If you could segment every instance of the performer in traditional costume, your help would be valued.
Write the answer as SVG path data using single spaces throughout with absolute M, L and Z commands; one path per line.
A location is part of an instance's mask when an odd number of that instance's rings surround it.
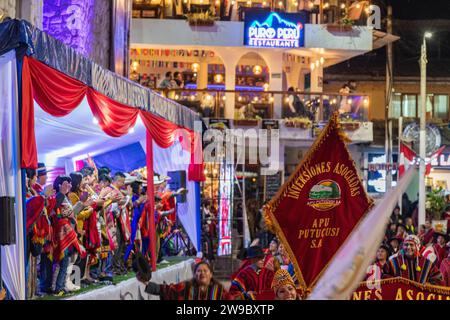
M 55 234 L 54 239 L 54 258 L 59 266 L 59 271 L 55 273 L 55 293 L 60 296 L 66 293 L 68 288 L 70 291 L 79 289 L 79 287 L 74 285 L 67 287 L 67 274 L 70 274 L 78 254 L 83 258 L 86 253 L 84 247 L 79 243 L 76 231 L 76 215 L 83 209 L 83 205 L 80 201 L 73 207 L 67 196 L 72 186 L 70 177 L 66 176 L 58 176 L 54 182 L 54 189 L 57 191 L 55 212 L 54 227 Z
M 436 266 L 439 268 L 442 261 L 446 258 L 448 249 L 447 242 L 449 241 L 449 237 L 447 234 L 435 231 L 433 234 L 433 243 L 426 246 L 422 252 L 422 254 L 425 258 L 429 258 L 436 261 Z
M 388 265 L 388 275 L 394 277 L 400 277 L 412 280 L 423 284 L 427 283 L 439 285 L 443 282 L 442 275 L 436 266 L 435 262 L 425 258 L 420 253 L 420 241 L 418 237 L 414 235 L 408 235 L 403 242 L 402 249 L 396 254 L 390 257 Z
M 38 193 L 40 194 L 44 192 L 44 187 L 47 181 L 47 172 L 46 167 L 44 163 L 38 163 L 37 174 L 37 179 L 33 185 L 33 189 Z
M 195 265 L 194 272 L 194 279 L 176 284 L 157 284 L 153 282 L 145 282 L 138 276 L 138 280 L 146 284 L 146 291 L 147 293 L 160 296 L 161 300 L 229 300 L 233 298 L 225 289 L 222 285 L 213 278 L 213 272 L 211 267 L 205 260 Z
M 155 206 L 156 211 L 155 212 L 156 234 L 157 238 L 156 243 L 158 262 L 162 261 L 162 253 L 161 246 L 163 240 L 171 233 L 173 224 L 176 219 L 176 208 L 175 197 L 178 195 L 185 194 L 188 190 L 181 188 L 175 192 L 174 191 L 166 190 L 167 182 L 171 179 L 168 176 L 155 174 L 154 178 Z M 169 216 L 172 216 L 173 220 L 169 219 Z
M 127 270 L 123 258 L 128 240 L 130 239 L 131 229 L 127 206 L 131 201 L 131 197 L 121 190 L 125 185 L 125 180 L 126 176 L 121 172 L 116 172 L 112 184 L 106 188 L 110 198 L 118 198 L 118 201 L 113 203 L 107 213 L 107 223 L 111 239 L 114 243 L 115 248 L 113 258 L 113 264 L 117 274 L 126 274 Z
M 239 298 L 250 300 L 254 300 L 256 292 L 270 290 L 274 274 L 274 272 L 264 267 L 264 252 L 260 246 L 252 246 L 247 249 L 247 258 L 252 260 L 252 264 L 239 272 L 236 277 L 231 281 L 230 294 L 234 295 Z
M 83 176 L 83 174 L 79 172 L 75 172 L 70 174 L 72 181 L 72 187 L 68 197 L 72 205 L 76 205 L 80 200 L 83 204 L 83 208 L 76 217 L 77 223 L 77 232 L 79 235 L 80 241 L 85 248 L 88 254 L 86 258 L 81 260 L 77 265 L 80 267 L 82 284 L 90 284 L 96 281 L 90 277 L 89 266 L 90 268 L 89 260 L 96 256 L 97 250 L 100 246 L 100 240 L 97 228 L 97 208 L 100 208 L 104 201 L 98 199 L 94 200 L 89 192 L 86 191 L 87 184 L 89 180 L 87 175 Z M 86 170 L 83 171 L 86 175 Z M 68 283 L 70 288 L 71 285 Z
M 275 272 L 271 286 L 274 292 L 275 296 L 275 300 L 300 300 L 300 297 L 297 291 L 294 281 L 287 270 L 283 269 L 279 269 Z
M 135 181 L 131 184 L 133 194 L 132 198 L 133 208 L 133 215 L 131 225 L 131 231 L 130 242 L 125 253 L 124 259 L 125 263 L 129 258 L 132 251 L 136 252 L 140 251 L 138 245 L 136 250 L 136 238 L 141 238 L 140 226 L 140 222 L 143 214 L 146 214 L 145 208 L 145 204 L 147 200 L 147 196 L 143 192 L 142 186 L 143 180 L 137 177 Z
M 27 275 L 27 298 L 30 299 L 34 297 L 38 293 L 37 282 L 38 277 L 37 272 L 37 257 L 42 253 L 42 243 L 38 239 L 40 236 L 40 231 L 37 229 L 36 224 L 37 220 L 44 210 L 45 206 L 45 199 L 41 196 L 35 196 L 28 199 L 26 203 L 26 225 L 27 253 L 26 257 Z

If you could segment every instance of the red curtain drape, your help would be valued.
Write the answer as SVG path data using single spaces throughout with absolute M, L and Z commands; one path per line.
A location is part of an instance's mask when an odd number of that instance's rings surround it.
M 67 115 L 80 105 L 86 93 L 88 87 L 83 83 L 68 76 L 32 58 L 25 57 L 25 59 L 29 61 L 31 78 L 34 98 L 41 108 L 46 112 L 56 117 L 61 117 Z
M 22 117 L 21 121 L 22 125 L 21 136 L 21 168 L 28 168 L 37 169 L 37 151 L 34 127 L 34 101 L 33 96 L 31 75 L 30 72 L 29 60 L 26 56 L 23 61 L 22 72 Z
M 128 132 L 135 124 L 140 110 L 136 108 L 132 108 L 113 100 L 106 96 L 99 93 L 90 87 L 87 92 L 87 99 L 94 117 L 96 117 L 102 130 L 107 134 L 113 137 L 119 137 L 128 133 Z
M 166 120 L 145 111 L 140 111 L 141 118 L 147 130 L 157 145 L 162 148 L 167 148 L 173 145 L 174 142 L 178 139 L 181 143 L 184 150 L 188 150 L 191 154 L 191 162 L 188 171 L 188 179 L 192 181 L 204 181 L 202 148 L 200 135 L 191 130 L 176 125 Z

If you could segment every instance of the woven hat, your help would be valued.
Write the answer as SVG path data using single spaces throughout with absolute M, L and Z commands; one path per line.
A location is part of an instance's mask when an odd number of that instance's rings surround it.
M 275 295 L 277 292 L 282 286 L 286 285 L 290 285 L 294 287 L 295 289 L 295 284 L 291 276 L 287 270 L 283 269 L 278 269 L 280 270 L 277 270 L 272 281 L 271 287 L 274 291 Z

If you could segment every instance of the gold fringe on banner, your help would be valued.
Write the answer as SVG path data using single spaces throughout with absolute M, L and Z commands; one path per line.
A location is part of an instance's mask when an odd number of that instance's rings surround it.
M 412 286 L 421 290 L 428 291 L 434 293 L 450 296 L 450 287 L 436 285 L 426 284 L 422 284 L 405 278 L 397 277 L 396 278 L 392 278 L 373 281 L 366 281 L 360 283 L 359 287 L 363 286 L 368 287 L 373 287 L 378 285 L 389 284 L 395 284 L 399 283 L 407 285 Z
M 322 274 L 327 268 L 329 264 L 340 250 L 351 234 L 347 237 L 341 246 L 319 274 L 308 287 L 304 279 L 296 258 L 285 236 L 274 215 L 275 210 L 279 205 L 281 200 L 286 194 L 288 186 L 296 179 L 301 172 L 300 168 L 310 162 L 313 155 L 318 148 L 323 144 L 325 139 L 330 135 L 332 131 L 336 130 L 340 139 L 343 143 L 345 152 L 349 159 L 351 159 L 355 169 L 357 167 L 349 152 L 346 144 L 352 141 L 343 130 L 339 120 L 339 114 L 336 110 L 332 115 L 327 125 L 321 132 L 302 160 L 296 167 L 293 173 L 285 183 L 280 188 L 274 197 L 263 208 L 263 214 L 264 220 L 269 231 L 277 235 L 277 236 L 286 249 L 290 260 L 293 264 L 300 285 L 300 289 L 304 292 L 304 298 L 306 298 L 312 290 L 314 285 Z M 373 201 L 368 195 L 364 188 L 363 189 L 364 194 L 370 205 L 356 226 L 360 223 L 371 209 L 373 205 Z

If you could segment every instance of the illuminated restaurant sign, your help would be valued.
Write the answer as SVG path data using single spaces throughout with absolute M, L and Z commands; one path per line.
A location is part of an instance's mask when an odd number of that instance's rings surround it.
M 281 48 L 296 48 L 304 46 L 304 29 L 305 15 L 302 13 L 280 13 L 258 10 L 246 12 L 244 24 L 244 45 L 252 47 Z

